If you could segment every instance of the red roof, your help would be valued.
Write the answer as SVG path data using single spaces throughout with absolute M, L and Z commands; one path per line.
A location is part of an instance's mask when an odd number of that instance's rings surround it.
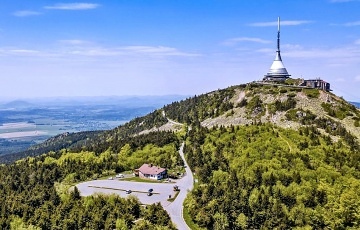
M 153 164 L 143 164 L 138 170 L 143 174 L 145 174 L 156 175 L 161 173 L 167 170 L 166 169 L 156 166 L 151 165 Z

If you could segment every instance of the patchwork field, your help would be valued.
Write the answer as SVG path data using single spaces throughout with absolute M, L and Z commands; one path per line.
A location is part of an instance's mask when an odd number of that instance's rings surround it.
M 0 109 L 0 154 L 9 154 L 21 151 L 26 149 L 30 146 L 42 142 L 51 137 L 66 132 L 74 132 L 100 130 L 110 129 L 120 125 L 137 116 L 141 116 L 152 111 L 154 107 L 126 108 L 117 105 L 109 106 L 94 105 L 90 106 L 63 106 L 42 108 Z
M 0 154 L 9 154 L 18 152 L 26 149 L 30 146 L 42 142 L 51 137 L 66 132 L 73 132 L 103 130 L 111 129 L 120 125 L 136 117 L 142 116 L 168 103 L 185 98 L 185 96 L 177 95 L 167 95 L 163 96 L 135 96 L 113 97 L 90 97 L 68 98 L 51 98 L 35 99 L 27 101 L 18 100 L 9 102 L 4 104 L 0 104 Z

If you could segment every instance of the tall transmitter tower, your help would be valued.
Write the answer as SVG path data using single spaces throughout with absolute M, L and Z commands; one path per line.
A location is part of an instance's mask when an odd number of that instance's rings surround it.
M 265 75 L 264 76 L 263 80 L 266 81 L 283 81 L 290 77 L 291 76 L 287 71 L 284 65 L 283 64 L 282 59 L 280 53 L 280 17 L 278 17 L 278 24 L 277 43 L 277 48 L 275 60 L 273 62 L 267 74 Z

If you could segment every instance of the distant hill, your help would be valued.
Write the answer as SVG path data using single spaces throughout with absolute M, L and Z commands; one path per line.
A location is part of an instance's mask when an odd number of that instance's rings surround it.
M 65 106 L 88 105 L 112 105 L 134 107 L 152 106 L 159 107 L 165 105 L 174 101 L 183 99 L 187 97 L 186 95 L 151 95 L 147 96 L 139 95 L 134 95 L 130 96 L 96 96 L 92 97 L 88 96 L 80 97 L 57 97 L 28 99 L 22 100 L 17 100 L 2 104 L 2 107 L 6 107 L 31 106 Z
M 354 105 L 358 108 L 360 108 L 360 102 L 349 102 Z
M 15 100 L 10 102 L 9 102 L 2 105 L 0 105 L 0 108 L 27 108 L 32 107 L 35 105 L 27 101 L 21 100 Z

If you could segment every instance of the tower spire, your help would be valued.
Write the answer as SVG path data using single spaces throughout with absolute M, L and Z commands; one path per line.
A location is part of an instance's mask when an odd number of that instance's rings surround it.
M 278 17 L 278 27 L 277 42 L 277 52 L 280 52 L 280 17 Z
M 290 77 L 291 76 L 287 71 L 285 67 L 282 62 L 282 59 L 280 53 L 280 17 L 278 17 L 278 22 L 277 41 L 277 47 L 275 59 L 269 71 L 265 76 L 263 79 L 263 80 L 268 81 L 283 81 Z

